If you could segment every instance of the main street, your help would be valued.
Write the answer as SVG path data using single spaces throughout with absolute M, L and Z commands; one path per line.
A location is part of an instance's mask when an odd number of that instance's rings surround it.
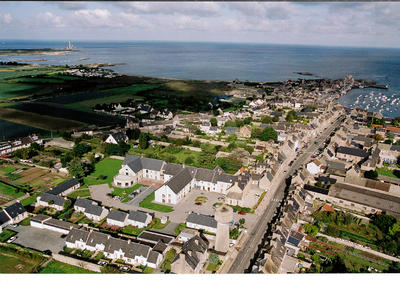
M 275 211 L 278 207 L 279 201 L 283 199 L 286 183 L 284 181 L 298 169 L 310 160 L 311 156 L 321 147 L 323 146 L 323 143 L 335 128 L 340 124 L 342 119 L 340 117 L 335 123 L 327 127 L 322 133 L 312 140 L 310 140 L 310 144 L 305 152 L 300 154 L 290 167 L 286 170 L 287 164 L 283 164 L 280 170 L 284 170 L 280 175 L 277 175 L 278 179 L 278 185 L 272 185 L 269 195 L 265 200 L 269 202 L 263 214 L 259 217 L 258 221 L 250 232 L 247 241 L 242 245 L 246 248 L 241 248 L 227 273 L 244 273 L 244 270 L 248 268 L 251 260 L 256 252 L 262 238 L 266 231 L 268 223 L 272 220 Z M 275 198 L 275 202 L 271 200 Z

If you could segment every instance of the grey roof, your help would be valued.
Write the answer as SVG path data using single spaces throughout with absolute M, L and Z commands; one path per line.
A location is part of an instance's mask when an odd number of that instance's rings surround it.
M 131 210 L 129 214 L 129 215 L 128 219 L 131 220 L 143 223 L 145 223 L 145 222 L 147 218 L 147 213 L 142 211 L 135 211 Z
M 142 244 L 131 242 L 125 247 L 124 252 L 125 250 L 125 256 L 129 258 L 133 258 L 136 256 L 141 256 L 147 258 L 149 257 L 151 249 L 149 246 Z
M 103 210 L 104 209 L 100 206 L 96 205 L 92 205 L 85 208 L 85 213 L 87 213 L 93 215 L 100 216 L 102 214 Z
M 92 201 L 88 199 L 84 198 L 77 198 L 75 202 L 74 206 L 85 208 L 85 209 L 89 207 L 90 206 L 92 206 Z
M 227 128 L 226 126 L 225 132 L 227 135 L 231 135 L 236 133 L 236 131 L 237 133 L 239 129 L 236 127 L 232 127 L 228 126 Z
M 364 150 L 356 148 L 346 147 L 340 146 L 342 147 L 338 147 L 337 152 L 337 153 L 348 154 L 346 155 L 351 155 L 364 158 L 368 156 L 368 152 Z
M 40 201 L 46 202 L 49 203 L 51 201 L 53 201 L 55 205 L 62 206 L 63 206 L 66 200 L 62 197 L 57 195 L 47 193 L 43 193 L 40 197 Z
M 176 238 L 170 235 L 162 234 L 156 232 L 150 231 L 144 231 L 138 235 L 137 238 L 139 240 L 149 242 L 157 243 L 161 241 L 163 243 L 168 244 Z
M 151 252 L 149 253 L 147 261 L 151 263 L 152 263 L 156 264 L 157 262 L 157 258 L 159 257 L 159 253 L 155 251 L 151 250 L 153 251 L 149 251 Z
M 13 204 L 5 209 L 5 210 L 9 216 L 13 219 L 20 215 L 26 212 L 25 208 L 23 207 L 21 203 L 17 202 Z
M 400 146 L 398 145 L 392 145 L 390 148 L 391 151 L 396 151 L 400 152 Z
M 66 240 L 66 242 L 74 243 L 81 240 L 81 241 L 86 242 L 88 238 L 89 234 L 89 231 L 75 228 L 70 231 L 65 240 Z
M 1 212 L 0 213 L 0 225 L 2 225 L 10 221 L 12 219 L 3 211 Z
M 142 167 L 145 169 L 157 171 L 160 171 L 163 165 L 164 165 L 164 161 L 155 159 L 147 158 L 141 158 Z
M 107 234 L 95 231 L 91 231 L 86 243 L 86 245 L 93 247 L 94 247 L 97 245 L 104 244 L 102 245 L 106 246 L 108 241 L 109 235 L 107 235 Z
M 123 132 L 115 132 L 117 133 L 112 133 L 111 136 L 115 139 L 117 143 L 124 142 L 126 141 L 127 137 Z
M 184 255 L 186 263 L 193 269 L 195 269 L 199 263 L 200 262 L 200 258 L 199 258 L 197 253 L 204 253 L 208 250 L 209 243 L 207 239 L 203 238 L 198 235 L 196 235 L 190 239 L 186 242 L 184 244 L 182 248 L 182 252 Z M 174 262 L 179 259 L 180 256 L 177 256 Z
M 167 182 L 164 185 L 168 186 L 175 194 L 178 194 L 186 185 L 192 181 L 192 176 L 188 168 L 184 168 L 186 169 L 181 170 L 176 176 L 172 178 Z
M 230 183 L 233 184 L 236 180 L 237 182 L 237 176 L 228 174 L 227 173 L 223 173 L 219 175 L 218 176 L 217 181 L 220 182 L 226 183 Z
M 217 227 L 217 221 L 213 218 L 215 217 L 201 214 L 194 213 L 190 213 L 187 217 L 186 222 L 188 222 L 196 224 L 210 227 L 215 228 Z
M 109 214 L 108 215 L 107 219 L 110 219 L 115 221 L 124 222 L 128 215 L 127 213 L 121 211 L 115 210 L 111 210 Z
M 45 221 L 46 220 L 50 219 L 52 217 L 43 214 L 39 214 L 34 217 L 29 220 L 32 221 L 41 223 Z
M 126 250 L 128 246 L 127 245 L 129 244 L 128 241 L 112 237 L 110 237 L 105 248 L 105 251 L 110 253 L 114 253 L 114 251 L 125 250 Z
M 66 222 L 61 220 L 53 219 L 55 218 L 51 218 L 49 219 L 44 221 L 43 224 L 46 225 L 56 227 L 60 229 L 69 230 L 70 230 L 73 228 L 78 228 L 80 227 L 76 224 L 72 224 L 74 223 Z
M 160 171 L 164 164 L 164 161 L 155 159 L 140 157 L 135 156 L 127 155 L 124 160 L 123 165 L 128 165 L 135 173 L 143 169 L 153 170 L 156 171 Z
M 170 175 L 174 175 L 173 176 L 177 174 L 182 170 L 183 166 L 179 164 L 168 163 L 163 167 L 164 171 L 164 174 Z
M 272 176 L 271 172 L 267 172 L 267 177 L 270 182 L 272 182 L 273 178 L 273 174 Z
M 74 179 L 76 178 L 72 178 L 58 185 L 54 188 L 48 191 L 49 194 L 58 195 L 69 189 L 74 186 L 78 184 L 79 184 L 78 180 Z
M 196 176 L 196 180 L 199 181 L 213 182 L 213 179 L 215 172 L 214 170 L 205 169 L 201 168 L 198 168 L 197 171 Z
M 345 168 L 346 164 L 339 162 L 331 161 L 327 160 L 326 163 L 327 166 L 332 168 L 337 169 L 345 170 Z

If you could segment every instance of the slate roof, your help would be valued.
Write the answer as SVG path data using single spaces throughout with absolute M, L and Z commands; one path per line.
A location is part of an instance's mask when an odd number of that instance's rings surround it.
M 110 219 L 115 221 L 124 222 L 128 215 L 127 213 L 121 211 L 115 210 L 111 210 L 109 214 L 108 215 L 107 219 Z
M 17 202 L 13 204 L 5 209 L 5 210 L 9 216 L 13 219 L 20 215 L 26 212 L 25 208 L 23 207 L 21 203 Z
M 44 221 L 43 224 L 46 225 L 56 227 L 60 229 L 69 230 L 70 230 L 73 228 L 78 228 L 80 227 L 76 224 L 72 224 L 74 223 L 66 222 L 61 220 L 53 219 L 55 218 L 51 218 L 49 219 Z
M 157 258 L 159 257 L 159 253 L 155 251 L 151 250 L 153 251 L 149 251 L 151 252 L 149 253 L 147 261 L 151 263 L 152 263 L 156 264 L 157 262 Z
M 76 178 L 72 178 L 58 185 L 54 188 L 48 191 L 49 194 L 58 195 L 69 189 L 74 186 L 78 184 L 79 184 L 78 180 L 74 179 Z
M 168 186 L 175 194 L 178 194 L 186 185 L 192 181 L 192 176 L 189 170 L 190 169 L 184 168 L 186 169 L 181 170 L 176 176 L 172 178 L 167 182 L 164 185 Z
M 91 206 L 85 208 L 85 213 L 87 213 L 93 215 L 100 216 L 102 214 L 103 210 L 104 209 L 100 206 L 95 205 L 91 205 Z
M 153 170 L 156 171 L 160 171 L 164 164 L 164 161 L 155 159 L 140 157 L 128 155 L 127 154 L 123 162 L 123 165 L 128 165 L 135 173 L 143 169 Z
M 115 132 L 117 133 L 112 133 L 111 135 L 115 140 L 117 143 L 124 142 L 125 142 L 127 138 L 125 134 L 122 132 Z
M 392 145 L 390 148 L 391 151 L 396 151 L 400 152 L 400 146 L 398 145 Z
M 144 231 L 138 235 L 137 238 L 138 240 L 154 242 L 155 243 L 161 242 L 167 244 L 169 244 L 174 238 L 173 236 L 162 234 L 151 231 Z
M 195 179 L 199 181 L 213 182 L 213 179 L 215 172 L 214 170 L 205 169 L 201 168 L 198 168 L 197 171 Z
M 167 163 L 164 167 L 164 174 L 170 175 L 174 175 L 173 176 L 179 173 L 183 168 L 183 166 L 179 164 Z
M 151 249 L 149 246 L 142 244 L 131 242 L 125 246 L 127 247 L 123 250 L 125 251 L 125 256 L 129 258 L 135 258 L 135 256 L 141 256 L 147 258 L 149 257 Z
M 364 158 L 368 156 L 368 152 L 364 150 L 356 148 L 346 147 L 345 147 L 342 146 L 337 149 L 337 153 L 340 153 L 355 156 Z
M 11 220 L 9 216 L 3 211 L 1 212 L 0 213 L 0 225 L 2 225 L 10 221 Z
M 81 207 L 86 209 L 91 206 L 92 206 L 92 201 L 88 199 L 84 198 L 77 198 L 75 202 L 74 206 Z
M 237 133 L 239 129 L 237 127 L 233 127 L 227 126 L 229 127 L 226 127 L 225 131 L 226 135 L 231 135 L 236 133 L 236 131 Z
M 145 222 L 147 218 L 147 213 L 146 213 L 142 211 L 135 211 L 131 210 L 128 217 L 129 220 L 135 221 L 143 223 L 145 223 Z
M 66 242 L 74 243 L 81 240 L 81 241 L 86 242 L 88 238 L 90 232 L 85 230 L 73 228 L 66 237 Z
M 238 177 L 234 175 L 232 175 L 225 173 L 221 173 L 223 174 L 218 175 L 217 180 L 218 182 L 229 183 L 233 184 L 233 183 L 238 180 L 237 179 Z
M 217 221 L 213 218 L 215 217 L 201 214 L 194 213 L 190 213 L 187 217 L 186 222 L 189 223 L 189 222 L 192 223 L 204 226 L 215 228 L 217 227 Z
M 202 253 L 206 252 L 208 248 L 209 243 L 206 239 L 199 236 L 200 235 L 196 235 L 190 239 L 186 242 L 184 244 L 182 248 L 182 252 L 184 255 L 186 263 L 193 269 L 195 269 L 199 263 L 200 262 L 200 258 L 198 257 L 197 252 Z M 180 256 L 177 256 L 174 261 L 174 262 L 180 258 Z
M 59 206 L 63 206 L 65 202 L 65 199 L 63 197 L 56 195 L 47 193 L 43 193 L 40 197 L 40 201 L 46 202 L 49 203 L 51 201 L 53 201 L 55 205 Z
M 106 246 L 108 241 L 109 235 L 107 235 L 107 234 L 95 231 L 92 231 L 88 237 L 86 244 L 87 245 L 93 247 L 94 247 L 97 245 L 104 244 L 102 245 Z
M 34 217 L 29 220 L 32 221 L 36 222 L 41 223 L 46 220 L 50 219 L 52 217 L 43 214 L 39 214 Z

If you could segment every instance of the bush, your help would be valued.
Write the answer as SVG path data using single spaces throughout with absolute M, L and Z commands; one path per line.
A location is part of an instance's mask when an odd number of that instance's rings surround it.
M 365 171 L 364 176 L 366 178 L 376 180 L 378 177 L 378 172 L 375 170 L 368 170 L 370 171 Z
M 209 262 L 212 264 L 217 265 L 219 262 L 219 258 L 217 254 L 213 253 L 211 253 L 209 257 Z

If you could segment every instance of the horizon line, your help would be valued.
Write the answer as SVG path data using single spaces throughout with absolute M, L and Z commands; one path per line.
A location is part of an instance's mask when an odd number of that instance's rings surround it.
M 175 43 L 186 43 L 209 44 L 220 44 L 255 45 L 266 45 L 289 46 L 316 47 L 347 48 L 375 49 L 400 49 L 400 47 L 384 46 L 371 46 L 349 45 L 329 45 L 313 44 L 291 43 L 253 42 L 218 41 L 201 41 L 179 40 L 144 40 L 130 40 L 108 39 L 99 40 L 97 39 L 43 39 L 20 39 L 4 38 L 0 40 L 0 44 L 5 41 L 38 41 L 69 42 L 67 41 L 76 42 L 144 42 Z M 1 44 L 0 47 L 1 50 Z

